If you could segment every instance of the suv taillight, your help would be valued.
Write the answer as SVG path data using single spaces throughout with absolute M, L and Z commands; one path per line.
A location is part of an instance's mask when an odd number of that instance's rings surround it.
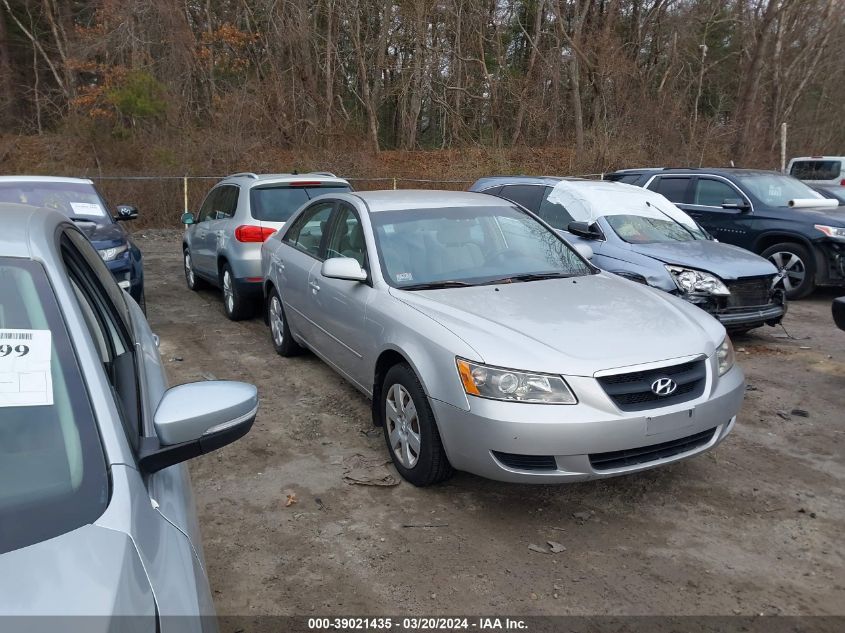
M 237 240 L 241 242 L 265 242 L 269 237 L 275 233 L 275 229 L 262 227 L 253 225 L 241 225 L 236 228 L 234 233 Z
M 845 179 L 843 179 L 840 181 L 840 185 L 845 186 Z

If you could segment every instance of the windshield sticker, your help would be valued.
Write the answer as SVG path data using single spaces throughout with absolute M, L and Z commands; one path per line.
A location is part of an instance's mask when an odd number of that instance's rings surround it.
M 53 404 L 53 395 L 51 369 L 51 355 L 52 349 L 51 334 L 49 330 L 0 330 L 0 407 L 48 406 Z
M 397 282 L 413 281 L 413 277 L 412 273 L 408 272 L 404 272 L 400 273 L 397 273 L 395 277 Z
M 100 217 L 104 215 L 102 208 L 99 204 L 95 203 L 75 202 L 69 202 L 75 214 L 80 215 L 96 216 Z

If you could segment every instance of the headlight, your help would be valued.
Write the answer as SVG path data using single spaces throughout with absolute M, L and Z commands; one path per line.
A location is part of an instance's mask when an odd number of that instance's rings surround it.
M 728 372 L 733 366 L 735 362 L 735 353 L 730 339 L 727 335 L 716 351 L 718 365 L 718 370 L 719 376 L 721 376 Z
M 698 293 L 705 294 L 723 296 L 730 295 L 730 292 L 723 282 L 715 276 L 709 273 L 693 269 L 667 265 L 666 268 L 672 277 L 676 285 L 680 291 L 686 294 Z
M 831 238 L 845 239 L 845 228 L 839 227 L 835 227 L 824 225 L 815 225 L 815 228 Z
M 577 400 L 566 383 L 560 376 L 527 372 L 487 366 L 457 358 L 456 361 L 460 377 L 467 394 L 491 399 L 532 403 L 567 404 L 575 404 Z
M 127 251 L 129 247 L 128 243 L 125 243 L 119 246 L 101 250 L 98 251 L 99 254 L 104 261 L 112 261 Z

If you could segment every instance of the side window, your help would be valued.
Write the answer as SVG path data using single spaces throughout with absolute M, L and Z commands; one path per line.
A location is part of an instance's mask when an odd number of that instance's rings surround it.
M 327 245 L 326 257 L 347 257 L 356 259 L 361 266 L 365 268 L 367 259 L 363 228 L 355 211 L 344 203 L 340 208 L 334 224 L 332 232 Z
M 314 257 L 319 258 L 321 243 L 334 207 L 334 201 L 327 201 L 318 203 L 306 210 L 285 234 L 283 241 Z
M 648 187 L 648 188 L 661 194 L 674 203 L 685 203 L 687 200 L 687 191 L 690 180 L 688 177 L 657 177 Z
M 573 219 L 569 212 L 563 205 L 558 202 L 550 202 L 548 198 L 554 187 L 546 187 L 544 192 L 542 201 L 540 205 L 538 215 L 549 224 L 556 229 L 567 229 L 569 224 Z
M 214 199 L 210 219 L 226 219 L 232 217 L 236 210 L 239 191 L 238 187 L 230 185 L 218 187 L 217 194 Z
M 207 195 L 198 213 L 197 223 L 203 222 L 209 220 L 212 209 L 215 203 L 215 198 L 220 194 L 220 188 L 217 188 L 210 191 Z
M 132 447 L 137 450 L 142 432 L 138 379 L 134 354 L 134 347 L 124 311 L 126 307 L 120 290 L 111 278 L 104 283 L 99 267 L 91 264 L 101 261 L 85 238 L 74 231 L 67 231 L 62 240 L 62 255 L 67 273 L 86 323 L 99 353 L 106 376 L 110 384 L 126 435 Z
M 479 192 L 481 193 L 485 193 L 485 194 L 498 196 L 502 194 L 501 193 L 502 186 L 495 186 L 493 187 Z
M 742 195 L 735 189 L 726 182 L 719 180 L 707 178 L 699 178 L 695 189 L 694 204 L 699 205 L 717 207 L 721 207 L 725 200 L 730 199 L 741 199 Z
M 537 185 L 508 185 L 503 187 L 500 196 L 517 203 L 535 213 L 538 211 L 544 192 L 544 187 Z

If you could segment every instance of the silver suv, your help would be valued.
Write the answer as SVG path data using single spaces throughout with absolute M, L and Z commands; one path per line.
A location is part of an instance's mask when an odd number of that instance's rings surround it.
M 210 285 L 221 288 L 224 296 L 224 309 L 226 316 L 232 320 L 242 320 L 253 315 L 262 297 L 261 245 L 268 237 L 281 228 L 293 213 L 311 199 L 322 194 L 347 192 L 352 189 L 347 181 L 325 171 L 301 174 L 271 174 L 239 173 L 226 177 L 211 189 L 197 213 L 185 213 L 181 220 L 187 226 L 183 238 L 183 257 L 186 282 L 191 291 Z

